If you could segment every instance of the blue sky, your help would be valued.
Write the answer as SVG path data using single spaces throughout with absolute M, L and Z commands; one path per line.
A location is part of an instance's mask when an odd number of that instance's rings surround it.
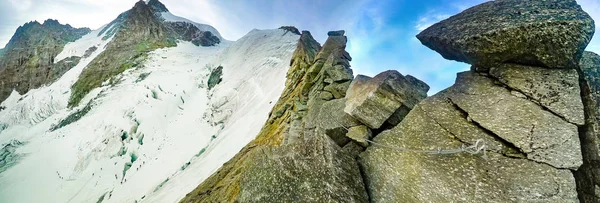
M 302 30 L 309 30 L 320 43 L 325 41 L 327 31 L 343 29 L 350 40 L 347 49 L 353 58 L 352 67 L 355 73 L 372 76 L 380 72 L 391 69 L 397 70 L 403 74 L 410 74 L 427 82 L 431 86 L 430 95 L 453 84 L 457 72 L 467 70 L 470 65 L 443 59 L 439 54 L 422 45 L 415 37 L 418 32 L 432 24 L 470 7 L 486 1 L 482 0 L 355 0 L 351 1 L 339 0 L 316 1 L 296 0 L 256 0 L 252 1 L 232 0 L 160 0 L 175 14 L 199 22 L 209 24 L 217 28 L 227 40 L 236 40 L 254 28 L 261 29 L 270 29 L 285 25 L 293 25 Z M 68 23 L 76 27 L 88 27 L 95 29 L 109 22 L 122 12 L 132 7 L 137 0 L 3 0 L 0 3 L 0 47 L 4 46 L 19 25 L 32 20 L 42 21 L 48 18 L 58 19 L 62 23 Z M 578 0 L 579 4 L 595 19 L 600 22 L 600 0 Z M 587 49 L 600 53 L 600 37 L 595 37 Z

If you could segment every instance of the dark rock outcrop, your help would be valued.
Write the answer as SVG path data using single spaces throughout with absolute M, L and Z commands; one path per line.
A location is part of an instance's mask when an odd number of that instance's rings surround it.
M 291 32 L 298 35 L 301 35 L 300 31 L 295 27 L 293 26 L 282 26 L 278 29 L 286 30 L 287 32 Z
M 553 68 L 571 68 L 576 67 L 585 48 L 591 39 L 595 29 L 594 22 L 589 15 L 582 10 L 575 0 L 549 0 L 543 1 L 501 0 L 484 3 L 466 10 L 434 25 L 421 32 L 417 37 L 426 46 L 440 53 L 444 58 L 464 62 L 483 67 L 490 67 L 495 64 L 507 62 Z
M 25 94 L 30 90 L 52 82 L 78 63 L 78 59 L 68 59 L 55 63 L 54 59 L 63 49 L 68 42 L 72 42 L 80 38 L 91 31 L 87 28 L 74 28 L 69 25 L 62 25 L 58 21 L 49 19 L 42 24 L 35 21 L 27 23 L 17 29 L 15 33 L 0 56 L 0 102 L 4 101 L 11 93 L 13 89 L 21 94 Z
M 148 6 L 155 12 L 167 12 L 169 11 L 163 3 L 158 0 L 149 0 L 147 3 Z
M 185 41 L 191 41 L 194 45 L 207 47 L 208 46 L 213 46 L 221 42 L 219 38 L 209 31 L 204 31 L 200 30 L 197 26 L 191 23 L 187 22 L 165 22 L 165 25 L 169 27 L 176 34 L 178 39 L 181 39 Z
M 582 57 L 578 71 L 580 76 L 581 94 L 584 105 L 585 112 L 585 125 L 579 128 L 579 134 L 581 141 L 582 147 L 583 164 L 574 174 L 577 181 L 577 186 L 579 193 L 579 198 L 581 202 L 588 203 L 600 202 L 600 56 L 591 52 L 585 52 Z

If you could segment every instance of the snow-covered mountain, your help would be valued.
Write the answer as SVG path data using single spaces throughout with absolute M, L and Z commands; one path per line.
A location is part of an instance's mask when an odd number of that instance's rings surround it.
M 61 47 L 61 52 L 53 56 L 53 62 L 76 63 L 56 79 L 20 92 L 9 86 L 2 86 L 13 91 L 0 105 L 0 202 L 175 202 L 182 198 L 233 156 L 257 134 L 267 118 L 269 112 L 283 90 L 290 59 L 300 36 L 296 33 L 281 29 L 265 30 L 253 30 L 237 41 L 225 41 L 214 27 L 193 22 L 172 14 L 157 0 L 140 1 L 134 7 L 100 29 L 91 31 Z M 0 67 L 0 76 L 11 67 Z M 7 48 L 2 55 L 11 51 Z

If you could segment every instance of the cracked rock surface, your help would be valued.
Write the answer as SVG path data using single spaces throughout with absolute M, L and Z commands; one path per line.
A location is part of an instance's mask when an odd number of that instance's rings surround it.
M 464 145 L 474 144 L 477 139 L 483 139 L 488 149 L 486 158 L 481 153 L 474 155 L 467 153 L 445 154 L 447 155 L 408 152 L 372 145 L 360 155 L 359 162 L 365 175 L 364 179 L 372 202 L 578 202 L 574 177 L 569 170 L 556 168 L 544 163 L 540 163 L 522 157 L 516 148 L 469 121 L 468 116 L 455 107 L 448 97 L 452 95 L 451 88 L 426 99 L 417 105 L 398 126 L 376 136 L 374 141 L 385 145 L 415 150 L 459 149 Z
M 501 82 L 513 89 L 517 90 L 533 100 L 569 122 L 579 125 L 584 125 L 584 112 L 580 94 L 579 79 L 577 71 L 573 69 L 551 69 L 513 64 L 502 64 L 490 68 L 490 74 Z
M 548 164 L 557 168 L 577 169 L 582 163 L 581 149 L 576 126 L 545 110 L 536 104 L 526 99 L 513 96 L 508 89 L 494 84 L 494 80 L 472 72 L 459 73 L 455 86 L 451 87 L 455 92 L 448 97 L 461 109 L 466 112 L 471 119 L 486 129 L 492 132 L 504 140 L 514 145 L 521 151 L 527 154 L 528 159 Z

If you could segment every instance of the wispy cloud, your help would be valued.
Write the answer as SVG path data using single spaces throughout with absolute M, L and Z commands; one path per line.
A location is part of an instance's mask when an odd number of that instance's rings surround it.
M 416 22 L 415 29 L 419 31 L 422 31 L 434 24 L 447 18 L 451 16 L 449 14 L 435 13 L 431 12 L 433 13 L 425 14 L 424 16 L 420 17 L 418 21 Z

